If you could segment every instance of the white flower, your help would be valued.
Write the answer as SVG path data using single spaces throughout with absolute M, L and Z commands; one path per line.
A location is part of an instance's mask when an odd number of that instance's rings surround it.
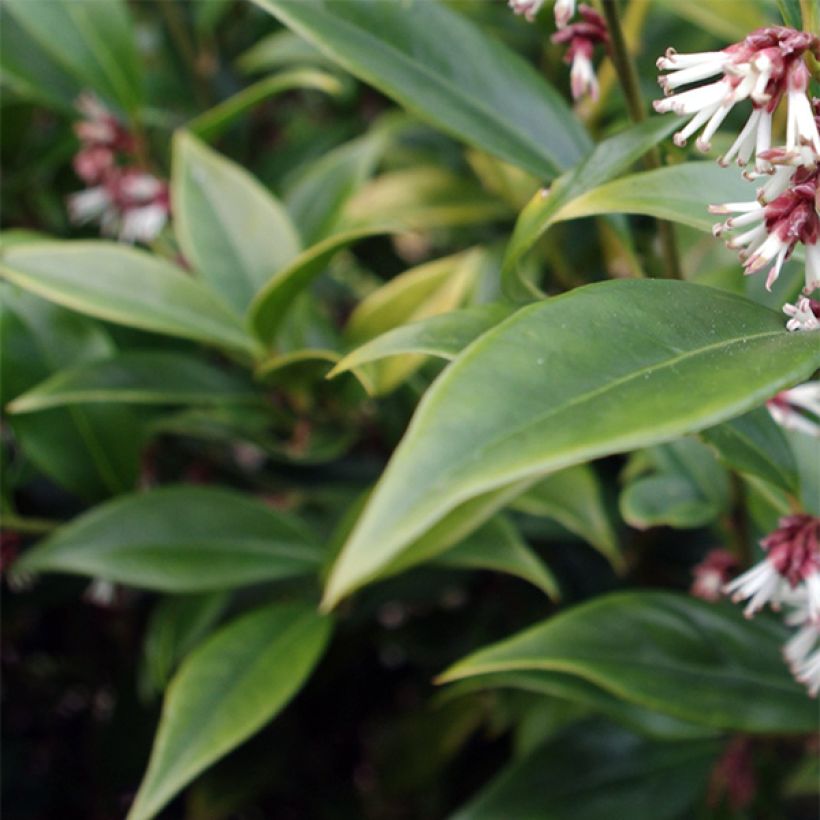
M 599 87 L 597 77 L 589 54 L 584 49 L 577 49 L 573 55 L 570 76 L 572 98 L 578 100 L 587 94 L 592 100 L 597 100 L 599 95 Z
M 785 327 L 790 331 L 808 331 L 820 329 L 820 322 L 812 309 L 811 300 L 806 297 L 800 297 L 797 301 L 795 305 L 788 303 L 783 306 L 783 312 L 790 318 Z
M 97 186 L 69 195 L 68 202 L 69 218 L 77 224 L 84 224 L 88 222 L 100 220 L 105 212 L 114 206 L 112 200 L 104 186 Z
M 809 382 L 778 394 L 766 404 L 768 410 L 773 419 L 784 428 L 797 431 L 815 437 L 820 437 L 820 424 L 805 414 L 809 414 L 820 419 L 820 381 Z
M 575 15 L 576 0 L 556 0 L 554 7 L 554 15 L 557 28 L 562 28 L 566 26 L 571 18 Z
M 167 208 L 160 204 L 150 204 L 145 206 L 128 209 L 124 211 L 118 234 L 121 241 L 132 243 L 136 242 L 149 243 L 158 236 L 167 221 L 168 213 Z

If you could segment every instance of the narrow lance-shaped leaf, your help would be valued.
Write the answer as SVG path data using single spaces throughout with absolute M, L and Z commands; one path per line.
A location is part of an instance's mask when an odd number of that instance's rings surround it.
M 47 408 L 79 403 L 114 402 L 141 404 L 211 404 L 260 402 L 261 398 L 247 379 L 205 362 L 199 357 L 171 351 L 129 351 L 108 358 L 61 370 L 16 398 L 6 409 L 11 413 L 29 413 Z
M 417 538 L 461 502 L 496 488 L 598 457 L 664 441 L 714 425 L 750 409 L 783 388 L 806 378 L 820 363 L 820 334 L 786 332 L 779 315 L 737 296 L 684 282 L 634 280 L 597 283 L 523 309 L 473 343 L 446 369 L 423 398 L 408 429 L 330 575 L 324 605 L 328 607 L 375 576 Z
M 728 603 L 716 604 L 680 594 L 664 592 L 624 592 L 601 597 L 553 617 L 503 641 L 482 649 L 454 665 L 439 678 L 443 683 L 486 673 L 547 670 L 575 675 L 623 699 L 687 721 L 716 728 L 755 732 L 808 732 L 816 727 L 816 705 L 792 678 L 780 654 L 788 633 L 778 621 L 762 616 L 748 622 L 740 609 Z
M 0 276 L 51 301 L 79 312 L 131 327 L 199 341 L 252 355 L 257 352 L 257 343 L 246 333 L 238 316 L 204 285 L 158 257 L 111 242 L 96 241 L 25 243 L 5 250 L 0 258 Z
M 313 608 L 302 603 L 277 604 L 256 610 L 232 622 L 210 638 L 186 659 L 168 689 L 148 768 L 127 820 L 148 820 L 156 815 L 170 799 L 206 768 L 260 729 L 289 702 L 305 681 L 323 653 L 330 634 L 330 621 L 317 614 Z
M 190 134 L 182 131 L 175 134 L 172 184 L 175 232 L 183 253 L 203 278 L 237 310 L 244 311 L 251 299 L 274 274 L 292 261 L 300 251 L 299 239 L 285 208 L 247 171 L 209 148 Z
M 297 520 L 232 491 L 208 487 L 176 486 L 122 497 L 95 508 L 60 529 L 27 552 L 14 564 L 15 573 L 61 572 L 91 576 L 115 582 L 167 592 L 196 592 L 227 588 L 316 572 L 321 552 L 309 532 Z
M 257 4 L 338 61 L 344 68 L 449 134 L 545 178 L 578 162 L 591 141 L 560 95 L 539 76 L 530 65 L 496 39 L 485 35 L 478 27 L 443 4 L 427 0 L 360 2 L 353 0 L 254 0 Z

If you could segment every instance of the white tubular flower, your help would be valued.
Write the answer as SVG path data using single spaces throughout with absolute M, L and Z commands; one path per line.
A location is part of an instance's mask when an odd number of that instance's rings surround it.
M 794 332 L 799 331 L 811 331 L 820 329 L 820 303 L 814 303 L 814 301 L 806 297 L 800 297 L 794 305 L 788 303 L 783 306 L 783 312 L 790 317 L 786 325 L 787 330 Z
M 596 101 L 599 93 L 598 81 L 592 61 L 592 57 L 596 44 L 607 45 L 609 40 L 606 24 L 603 18 L 590 6 L 580 5 L 581 20 L 563 28 L 551 37 L 553 44 L 569 44 L 564 59 L 571 67 L 570 79 L 573 99 L 577 100 L 586 95 Z
M 524 16 L 528 22 L 533 22 L 536 16 L 546 0 L 509 0 L 508 4 L 515 14 Z
M 576 0 L 556 0 L 554 7 L 554 16 L 557 28 L 564 28 L 575 15 L 576 5 Z
M 767 409 L 774 420 L 782 427 L 800 432 L 813 437 L 820 437 L 820 403 L 820 381 L 807 383 L 779 393 L 766 403 Z
M 101 185 L 72 194 L 68 198 L 67 202 L 70 220 L 76 224 L 84 224 L 95 221 L 99 221 L 107 211 L 113 207 L 113 202 L 105 186 Z
M 129 209 L 124 212 L 118 234 L 120 240 L 129 243 L 138 242 L 149 243 L 159 235 L 168 220 L 168 210 L 166 206 L 157 203 Z
M 667 97 L 652 104 L 658 113 L 673 112 L 681 116 L 690 116 L 690 122 L 674 136 L 675 145 L 684 146 L 689 138 L 702 128 L 702 132 L 696 143 L 698 150 L 705 152 L 710 149 L 712 138 L 733 107 L 745 99 L 751 99 L 753 110 L 740 134 L 720 160 L 724 165 L 734 160 L 745 166 L 755 154 L 755 172 L 768 174 L 772 166 L 759 156 L 771 148 L 772 115 L 789 83 L 794 85 L 796 94 L 802 80 L 800 70 L 793 70 L 795 66 L 802 66 L 804 52 L 819 48 L 815 36 L 784 27 L 770 27 L 756 30 L 743 40 L 720 51 L 689 54 L 679 54 L 670 48 L 657 62 L 658 69 L 669 72 L 658 79 Z M 805 128 L 805 106 L 798 106 L 795 116 L 800 118 L 801 127 Z M 677 89 L 714 77 L 711 83 L 682 91 Z
M 786 151 L 797 151 L 806 147 L 815 158 L 820 154 L 820 136 L 811 102 L 808 97 L 810 75 L 805 63 L 801 61 L 792 66 L 788 76 L 788 106 L 786 144 Z

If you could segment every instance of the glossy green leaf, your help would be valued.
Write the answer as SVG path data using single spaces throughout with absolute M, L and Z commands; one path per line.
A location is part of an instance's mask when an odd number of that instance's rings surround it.
M 94 241 L 27 243 L 5 250 L 0 258 L 0 276 L 51 301 L 76 311 L 123 325 L 173 336 L 183 337 L 250 354 L 256 353 L 256 344 L 245 331 L 239 318 L 203 285 L 162 259 L 112 242 Z
M 780 655 L 787 632 L 780 623 L 762 616 L 748 622 L 739 608 L 727 603 L 715 604 L 675 593 L 657 592 L 627 592 L 607 595 L 574 608 L 459 661 L 440 677 L 445 682 L 492 672 L 547 670 L 576 675 L 623 699 L 687 721 L 717 728 L 753 732 L 807 732 L 816 725 L 816 708 L 802 687 L 793 680 Z
M 354 369 L 363 364 L 396 355 L 411 353 L 430 355 L 446 359 L 452 359 L 479 336 L 510 316 L 515 308 L 511 304 L 496 302 L 469 307 L 402 325 L 386 332 L 357 347 L 340 360 L 329 374 L 329 378 Z
M 88 88 L 94 90 L 133 113 L 142 100 L 142 75 L 135 45 L 135 39 L 127 4 L 122 0 L 107 0 L 102 4 L 85 0 L 49 0 L 45 2 L 31 2 L 27 0 L 6 0 L 4 6 L 50 59 Z
M 131 489 L 136 481 L 140 451 L 144 438 L 143 425 L 128 408 L 117 406 L 76 405 L 69 408 L 56 408 L 33 416 L 8 418 L 8 422 L 22 450 L 38 469 L 68 490 L 83 499 L 94 500 Z M 111 356 L 115 351 L 112 340 L 98 323 L 4 283 L 0 285 L 0 384 L 3 403 L 12 400 L 52 374 L 72 365 Z
M 666 525 L 678 528 L 692 528 L 707 525 L 728 509 L 730 501 L 730 487 L 727 473 L 707 447 L 695 439 L 686 438 L 651 448 L 646 455 L 654 470 L 651 475 L 639 478 L 627 485 L 620 497 L 621 516 L 632 526 L 641 529 L 659 525 Z
M 626 213 L 647 215 L 676 222 L 709 232 L 717 219 L 707 211 L 710 204 L 754 200 L 756 188 L 732 168 L 722 168 L 715 162 L 699 161 L 670 166 L 623 177 L 590 190 L 570 202 L 553 217 L 553 222 L 611 213 Z
M 733 469 L 761 478 L 788 492 L 794 492 L 797 487 L 797 474 L 794 456 L 784 434 L 765 408 L 759 408 L 747 414 L 705 431 L 701 434 L 705 441 L 715 449 L 722 460 Z
M 576 163 L 591 142 L 560 95 L 541 79 L 534 69 L 497 39 L 488 36 L 467 19 L 438 2 L 419 0 L 399 3 L 383 1 L 363 3 L 356 0 L 307 0 L 297 3 L 280 0 L 255 0 L 256 4 L 278 17 L 282 22 L 338 61 L 344 68 L 447 133 L 545 178 Z
M 130 351 L 108 358 L 61 370 L 28 390 L 8 405 L 8 412 L 21 414 L 69 404 L 105 402 L 117 402 L 138 404 L 210 404 L 259 402 L 262 398 L 254 390 L 249 380 L 205 362 L 199 357 L 168 351 Z
M 447 226 L 472 225 L 506 218 L 512 215 L 509 206 L 486 191 L 474 181 L 439 167 L 419 165 L 410 169 L 389 172 L 371 181 L 348 202 L 342 215 L 342 224 L 348 227 L 358 227 L 390 221 L 406 231 L 438 229 Z
M 581 195 L 607 182 L 628 169 L 656 144 L 674 131 L 677 123 L 659 118 L 652 119 L 631 127 L 599 143 L 578 166 L 566 172 L 547 189 L 537 192 L 519 215 L 505 255 L 502 272 L 502 279 L 505 289 L 511 297 L 541 296 L 540 291 L 520 274 L 518 266 L 524 255 L 554 222 L 560 221 L 562 211 Z
M 523 759 L 512 762 L 463 807 L 451 816 L 450 820 L 598 820 L 605 817 L 639 820 L 674 820 L 694 816 L 708 786 L 709 776 L 720 748 L 716 741 L 704 740 L 668 742 L 648 741 L 625 730 L 598 723 L 589 722 L 580 726 L 574 725 Z
M 271 276 L 293 261 L 300 249 L 300 241 L 285 209 L 261 184 L 244 169 L 215 152 L 186 132 L 180 131 L 174 137 L 172 187 L 175 233 L 185 256 L 206 281 L 236 309 L 242 311 Z
M 557 600 L 560 596 L 558 584 L 553 574 L 546 565 L 521 537 L 513 525 L 504 517 L 495 517 L 455 546 L 449 549 L 436 560 L 441 565 L 502 572 L 519 577 L 535 585 L 553 600 Z
M 404 323 L 446 313 L 455 309 L 463 303 L 474 286 L 479 275 L 484 254 L 480 249 L 472 249 L 413 268 L 395 277 L 365 298 L 351 314 L 344 331 L 346 340 L 353 344 L 359 344 Z M 381 395 L 388 393 L 411 376 L 425 360 L 420 354 L 409 354 L 366 367 L 367 382 L 372 392 Z
M 276 273 L 256 296 L 249 309 L 250 320 L 259 338 L 269 345 L 273 342 L 287 313 L 300 293 L 312 283 L 313 279 L 324 271 L 332 258 L 339 252 L 355 242 L 374 235 L 387 232 L 388 229 L 383 226 L 348 231 L 333 235 L 304 251 L 290 265 Z
M 332 67 L 336 64 L 310 43 L 287 29 L 276 31 L 262 38 L 237 59 L 237 67 L 246 74 L 261 73 L 284 67 L 310 65 L 325 67 Z
M 581 464 L 555 472 L 537 483 L 512 504 L 513 509 L 530 515 L 552 518 L 574 533 L 580 536 L 604 555 L 616 570 L 624 570 L 624 561 L 619 546 L 614 524 L 604 501 L 602 485 L 593 467 L 587 464 Z
M 807 378 L 820 363 L 820 335 L 791 334 L 783 329 L 782 317 L 745 299 L 690 283 L 653 280 L 626 280 L 594 284 L 523 309 L 475 341 L 445 370 L 423 398 L 410 425 L 333 570 L 324 596 L 328 607 L 379 573 L 411 543 L 461 502 L 499 487 L 606 455 L 662 442 L 714 425 L 748 410 L 784 387 Z
M 224 133 L 241 115 L 270 98 L 279 94 L 296 89 L 318 90 L 335 97 L 342 93 L 343 86 L 339 79 L 326 72 L 308 69 L 298 69 L 267 77 L 245 88 L 192 119 L 185 126 L 187 131 L 203 140 L 210 141 Z
M 156 815 L 167 802 L 203 770 L 259 730 L 287 704 L 301 687 L 321 657 L 330 635 L 330 622 L 304 603 L 278 604 L 255 610 L 230 623 L 209 639 L 186 659 L 168 689 L 148 768 L 127 820 L 148 820 Z
M 25 553 L 14 565 L 17 573 L 58 572 L 86 575 L 125 584 L 168 592 L 196 592 L 227 588 L 316 572 L 320 554 L 312 537 L 297 520 L 233 491 L 208 487 L 174 486 L 122 497 L 87 512 Z

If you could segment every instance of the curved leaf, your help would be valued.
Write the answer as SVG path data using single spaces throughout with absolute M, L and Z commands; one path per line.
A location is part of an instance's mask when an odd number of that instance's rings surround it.
M 7 406 L 8 412 L 18 414 L 35 412 L 47 408 L 80 403 L 113 402 L 140 404 L 208 404 L 259 402 L 260 398 L 248 380 L 206 363 L 201 358 L 181 353 L 160 351 L 133 351 L 61 370 L 19 396 Z
M 184 255 L 209 284 L 235 308 L 242 311 L 273 274 L 291 262 L 299 253 L 300 241 L 285 208 L 246 170 L 220 155 L 186 132 L 180 131 L 174 136 L 172 186 L 175 232 Z
M 87 512 L 26 552 L 14 565 L 15 573 L 60 572 L 92 576 L 115 582 L 167 592 L 196 592 L 233 587 L 316 572 L 320 556 L 314 541 L 298 521 L 235 492 L 207 487 L 175 486 L 122 497 Z
M 727 603 L 715 604 L 679 594 L 662 592 L 623 592 L 595 599 L 484 649 L 455 664 L 439 678 L 443 682 L 494 672 L 545 670 L 577 675 L 614 695 L 680 719 L 707 726 L 751 732 L 808 732 L 816 726 L 816 707 L 801 686 L 793 680 L 780 655 L 787 631 L 777 622 L 761 616 L 749 622 L 738 608 Z
M 148 820 L 156 815 L 169 800 L 203 770 L 260 729 L 286 705 L 301 687 L 322 655 L 330 634 L 330 622 L 303 603 L 277 604 L 251 612 L 227 625 L 191 654 L 184 662 L 169 687 L 147 771 L 127 820 Z
M 296 3 L 285 0 L 254 0 L 257 4 L 338 61 L 343 67 L 445 132 L 545 178 L 578 162 L 591 141 L 559 94 L 542 80 L 531 66 L 496 39 L 486 35 L 471 22 L 438 2 L 415 0 L 408 2 L 359 2 L 355 0 L 306 0 Z
M 747 300 L 706 287 L 676 281 L 624 280 L 593 284 L 523 309 L 478 339 L 446 369 L 423 398 L 408 429 L 331 573 L 324 599 L 327 607 L 375 576 L 413 541 L 461 502 L 492 489 L 599 457 L 669 440 L 745 412 L 784 387 L 806 378 L 820 363 L 820 334 L 785 332 L 780 316 Z
M 257 353 L 256 343 L 245 331 L 239 318 L 201 283 L 196 281 L 179 269 L 155 256 L 111 242 L 95 241 L 26 243 L 6 250 L 0 259 L 0 276 L 51 301 L 79 312 L 131 327 L 191 339 L 250 354 Z

